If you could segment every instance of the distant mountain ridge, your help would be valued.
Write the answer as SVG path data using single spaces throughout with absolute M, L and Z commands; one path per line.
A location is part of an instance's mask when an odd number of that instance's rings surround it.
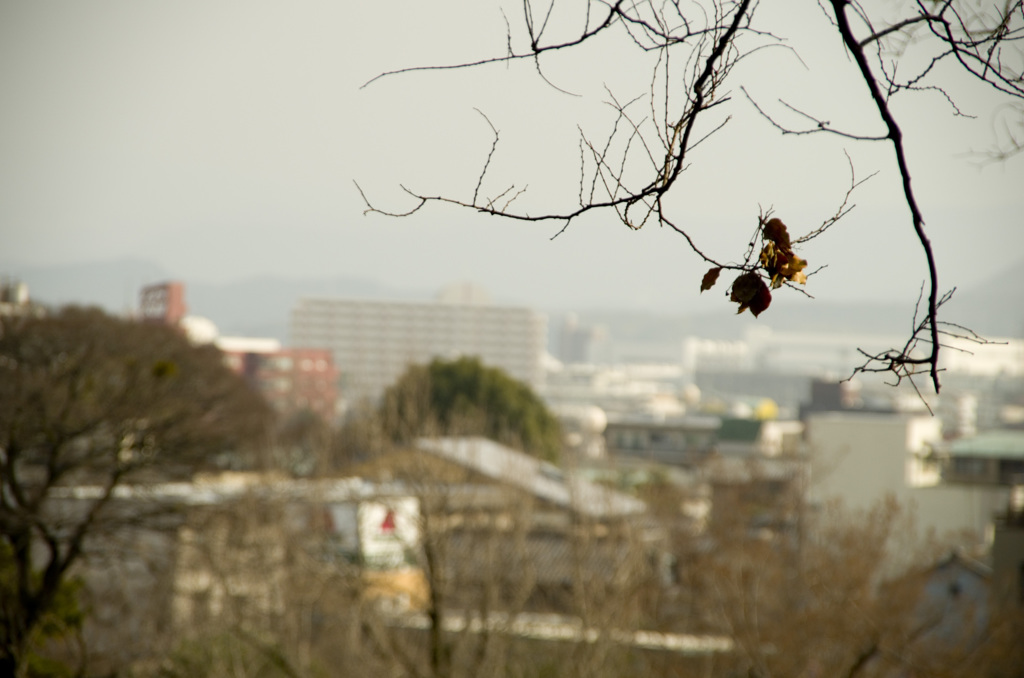
M 27 282 L 32 300 L 51 306 L 74 304 L 99 306 L 113 313 L 123 313 L 137 309 L 139 291 L 143 286 L 169 280 L 182 280 L 186 287 L 186 302 L 189 314 L 203 316 L 212 320 L 224 335 L 265 336 L 287 341 L 290 311 L 300 297 L 330 296 L 381 299 L 429 299 L 431 294 L 382 285 L 367 280 L 341 277 L 322 279 L 302 279 L 260 276 L 223 283 L 196 282 L 176 276 L 153 262 L 135 259 L 123 259 L 103 262 L 37 267 L 18 267 L 0 264 L 0 274 Z
M 616 340 L 677 341 L 684 336 L 730 339 L 742 337 L 749 327 L 766 326 L 779 330 L 830 333 L 906 334 L 911 327 L 914 310 L 912 304 L 876 302 L 831 302 L 798 299 L 776 304 L 757 320 L 747 313 L 738 316 L 726 308 L 716 313 L 678 314 L 633 311 L 626 309 L 580 309 L 577 315 L 583 325 L 603 325 Z M 287 342 L 290 312 L 299 298 L 317 296 L 428 301 L 436 291 L 410 290 L 361 279 L 343 277 L 302 279 L 271 276 L 260 276 L 223 283 L 185 281 L 189 313 L 210 318 L 224 334 L 273 337 Z M 74 303 L 96 305 L 117 313 L 135 309 L 141 286 L 177 277 L 152 261 L 124 259 L 111 261 L 41 267 L 20 267 L 0 263 L 0 275 L 17 278 L 28 283 L 32 299 L 51 305 Z M 958 292 L 945 308 L 944 318 L 990 337 L 1024 337 L 1024 258 L 1019 263 L 995 274 L 988 282 Z M 534 305 L 537 310 L 549 313 L 552 330 L 557 333 L 566 312 Z
M 144 285 L 169 278 L 171 274 L 154 262 L 136 259 L 119 259 L 107 261 L 48 266 L 26 267 L 0 261 L 0 275 L 17 279 L 28 284 L 31 298 L 35 301 L 49 305 L 58 306 L 71 304 L 100 306 L 109 311 L 119 313 L 137 308 L 139 289 Z
M 340 277 L 327 279 L 287 279 L 268 276 L 263 276 L 222 284 L 198 283 L 187 285 L 190 313 L 207 317 L 214 321 L 222 333 L 244 336 L 270 336 L 287 342 L 291 311 L 299 299 L 305 297 L 342 297 L 376 299 L 401 299 L 424 300 L 431 298 L 431 294 L 394 288 L 363 280 Z
M 986 282 L 967 288 L 957 290 L 945 308 L 947 320 L 969 328 L 984 335 L 998 337 L 1024 338 L 1024 258 L 994 274 Z

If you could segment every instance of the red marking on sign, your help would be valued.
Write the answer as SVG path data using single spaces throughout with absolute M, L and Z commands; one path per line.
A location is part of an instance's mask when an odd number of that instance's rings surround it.
M 381 531 L 385 533 L 393 533 L 395 529 L 395 519 L 394 512 L 389 509 L 381 525 Z

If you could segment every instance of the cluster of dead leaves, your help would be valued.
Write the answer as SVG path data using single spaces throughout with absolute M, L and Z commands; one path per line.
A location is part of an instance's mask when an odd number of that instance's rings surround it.
M 804 271 L 808 262 L 794 254 L 786 225 L 779 218 L 772 218 L 761 224 L 762 249 L 759 256 L 758 268 L 745 271 L 734 280 L 730 290 L 730 301 L 739 303 L 738 314 L 749 309 L 755 317 L 768 308 L 772 298 L 770 289 L 765 280 L 769 281 L 771 289 L 776 289 L 786 282 L 806 284 L 807 277 Z M 702 277 L 701 292 L 709 289 L 715 285 L 723 267 L 713 267 Z

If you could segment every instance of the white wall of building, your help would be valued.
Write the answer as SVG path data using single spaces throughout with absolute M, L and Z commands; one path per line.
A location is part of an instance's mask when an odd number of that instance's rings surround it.
M 985 343 L 980 343 L 963 338 L 949 337 L 943 340 L 944 349 L 940 355 L 940 365 L 942 369 L 953 373 L 986 376 L 1019 377 L 1024 376 L 1024 339 L 992 338 Z
M 1005 508 L 1006 488 L 988 488 L 937 484 L 939 476 L 926 464 L 930 444 L 941 440 L 941 423 L 936 417 L 893 413 L 825 412 L 808 416 L 806 443 L 811 462 L 809 496 L 814 503 L 822 503 L 837 499 L 851 509 L 866 509 L 891 494 L 905 507 L 913 511 L 919 531 L 933 531 L 940 536 L 953 532 L 969 533 L 979 540 L 987 538 L 994 512 Z
M 329 349 L 341 374 L 342 396 L 351 401 L 364 397 L 376 399 L 412 364 L 429 362 L 433 358 L 453 359 L 464 356 L 476 356 L 486 365 L 500 368 L 536 389 L 542 384 L 544 376 L 542 361 L 547 341 L 546 317 L 527 308 L 444 303 L 389 302 L 335 299 L 301 299 L 291 314 L 291 345 Z

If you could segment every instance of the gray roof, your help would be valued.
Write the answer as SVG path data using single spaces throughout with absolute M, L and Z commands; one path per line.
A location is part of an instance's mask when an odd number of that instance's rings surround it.
M 956 548 L 952 552 L 937 562 L 931 569 L 932 572 L 951 569 L 959 567 L 972 573 L 983 579 L 991 579 L 992 573 L 991 567 L 975 559 L 966 556 Z
M 969 457 L 1015 459 L 1024 459 L 1024 430 L 999 429 L 984 432 L 977 435 L 952 441 L 948 446 L 948 451 L 951 456 L 958 457 Z
M 497 481 L 515 486 L 543 500 L 591 517 L 618 517 L 640 514 L 646 511 L 646 504 L 637 498 L 605 487 L 574 474 L 568 475 L 558 468 L 524 453 L 481 437 L 459 438 L 420 438 L 416 444 L 417 448 L 464 467 Z

